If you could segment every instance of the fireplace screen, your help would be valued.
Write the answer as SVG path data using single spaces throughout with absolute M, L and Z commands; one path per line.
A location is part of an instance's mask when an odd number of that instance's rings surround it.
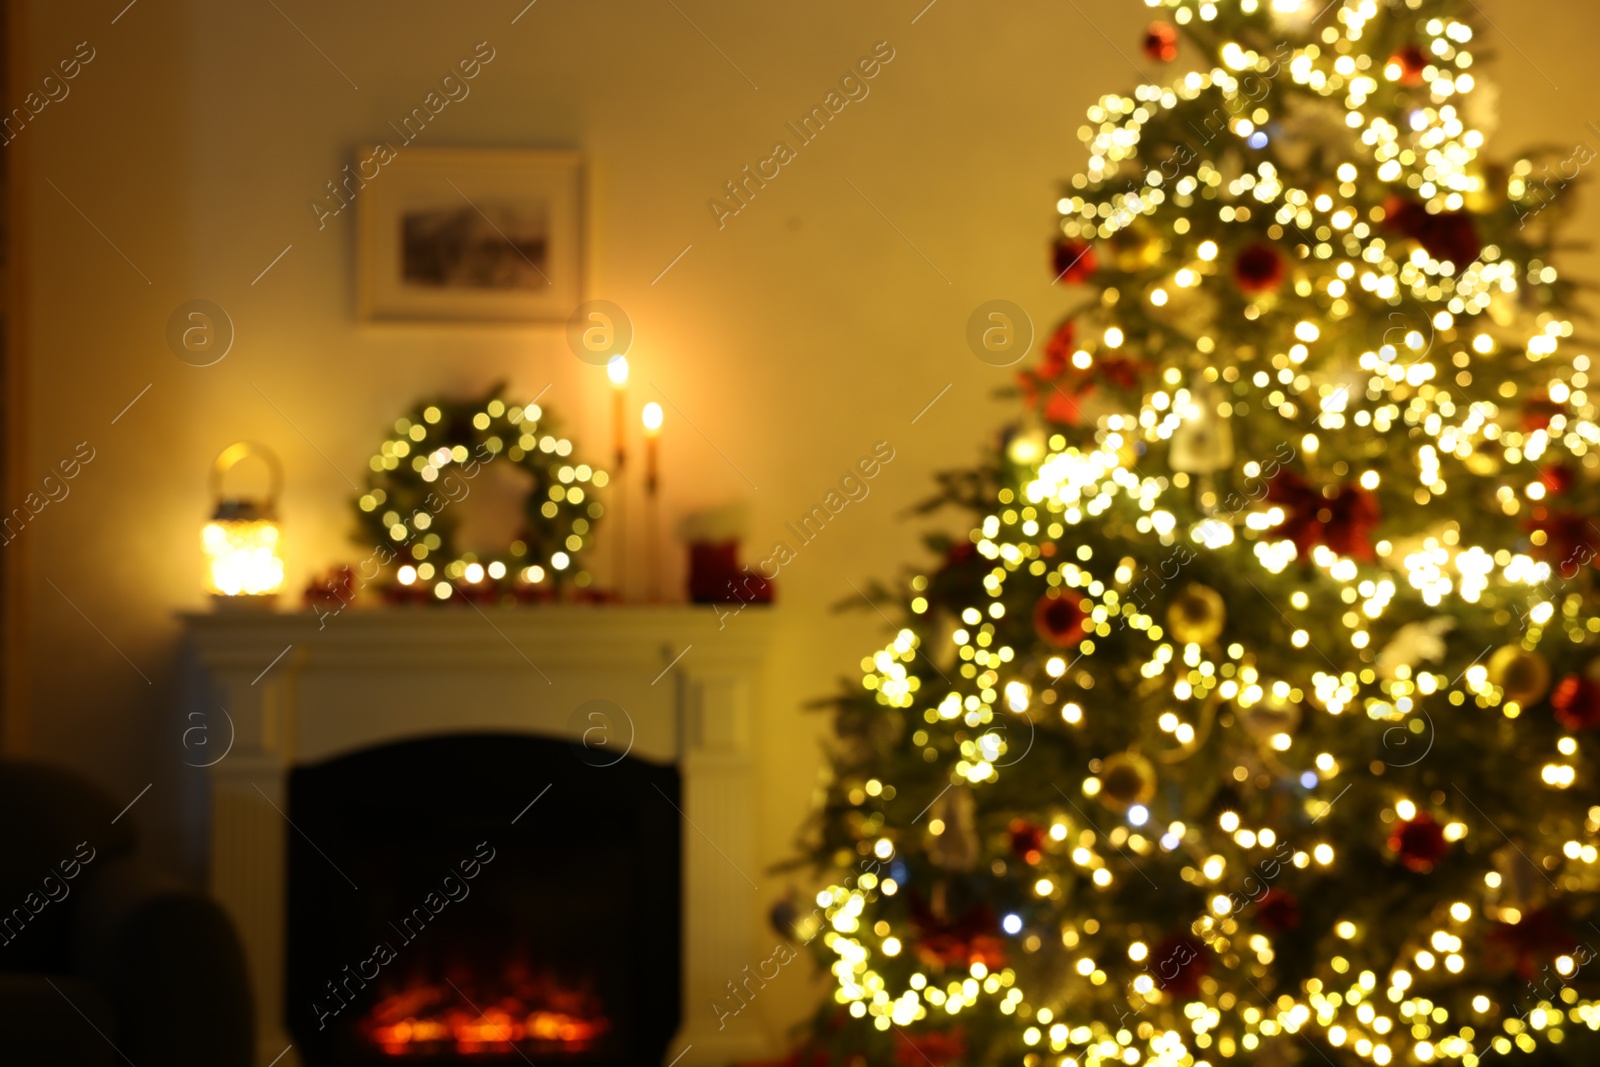
M 680 1016 L 680 785 L 676 771 L 629 758 L 601 768 L 584 761 L 564 742 L 518 736 L 474 735 L 404 742 L 296 770 L 289 781 L 291 821 L 287 1011 L 289 1027 L 309 1067 L 354 1067 L 367 1064 L 645 1064 L 662 1061 Z

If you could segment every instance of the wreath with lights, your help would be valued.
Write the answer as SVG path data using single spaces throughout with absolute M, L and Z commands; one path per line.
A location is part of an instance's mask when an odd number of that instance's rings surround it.
M 536 403 L 516 404 L 505 397 L 502 383 L 480 398 L 468 400 L 441 398 L 424 400 L 393 424 L 393 433 L 370 459 L 367 489 L 356 502 L 359 538 L 391 552 L 386 590 L 394 599 L 446 600 L 459 593 L 469 599 L 516 597 L 536 600 L 567 584 L 586 588 L 592 579 L 580 562 L 604 509 L 596 494 L 609 480 L 607 472 L 573 460 L 573 442 L 559 435 L 548 413 Z M 460 550 L 456 540 L 463 505 L 486 466 L 508 463 L 530 476 L 522 508 L 523 526 L 517 538 L 503 549 L 481 554 Z

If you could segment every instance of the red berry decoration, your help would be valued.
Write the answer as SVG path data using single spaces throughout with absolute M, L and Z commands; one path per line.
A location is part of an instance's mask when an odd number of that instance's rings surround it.
M 1161 21 L 1150 24 L 1145 34 L 1143 41 L 1143 50 L 1152 60 L 1165 63 L 1175 61 L 1178 51 L 1178 37 L 1176 29 L 1169 23 Z
M 1283 255 L 1270 243 L 1260 242 L 1244 248 L 1235 259 L 1233 273 L 1235 281 L 1240 290 L 1248 295 L 1256 295 L 1275 290 L 1282 284 L 1286 271 Z
M 1399 68 L 1398 82 L 1403 86 L 1416 87 L 1422 85 L 1424 72 L 1429 63 L 1429 59 L 1420 45 L 1410 44 L 1398 51 L 1390 60 L 1390 64 Z
M 1063 238 L 1056 241 L 1052 248 L 1052 262 L 1057 281 L 1063 284 L 1077 284 L 1087 281 L 1095 274 L 1098 264 L 1092 243 L 1073 239 Z
M 1279 889 L 1271 889 L 1261 899 L 1256 908 L 1257 923 L 1262 930 L 1270 934 L 1279 934 L 1286 933 L 1298 927 L 1300 923 L 1300 914 L 1297 896 L 1287 891 Z
M 1576 732 L 1600 727 L 1600 684 L 1584 674 L 1569 674 L 1558 683 L 1550 698 L 1556 719 L 1567 731 Z
M 1389 846 L 1404 866 L 1417 873 L 1428 873 L 1443 856 L 1449 847 L 1442 828 L 1439 823 L 1426 813 L 1418 813 L 1413 819 L 1398 823 L 1388 841 Z
M 1069 595 L 1058 595 L 1054 590 L 1038 600 L 1034 614 L 1034 624 L 1039 637 L 1052 647 L 1064 649 L 1074 647 L 1088 634 L 1090 626 L 1088 618 L 1078 605 L 1077 601 Z
M 1069 368 L 1072 355 L 1076 351 L 1075 328 L 1074 322 L 1069 318 L 1061 323 L 1046 343 L 1043 350 L 1043 360 L 1038 370 L 1039 376 L 1046 380 L 1056 380 Z
M 1015 819 L 1010 824 L 1008 830 L 1009 843 L 1013 853 L 1029 865 L 1036 865 L 1041 859 L 1044 840 L 1044 833 L 1041 828 L 1022 819 Z

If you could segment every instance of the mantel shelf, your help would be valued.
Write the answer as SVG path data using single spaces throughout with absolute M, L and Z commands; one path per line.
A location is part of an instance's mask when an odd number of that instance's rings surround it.
M 658 660 L 664 647 L 668 660 L 692 644 L 696 662 L 729 665 L 754 662 L 763 654 L 771 629 L 771 608 L 756 608 L 736 613 L 718 606 L 661 605 L 556 605 L 523 607 L 415 606 L 349 610 L 323 617 L 312 611 L 278 612 L 240 610 L 183 614 L 183 623 L 203 662 L 212 670 L 258 668 L 292 644 L 303 666 L 329 667 L 386 658 L 405 664 L 417 656 L 482 666 L 552 662 L 641 666 Z

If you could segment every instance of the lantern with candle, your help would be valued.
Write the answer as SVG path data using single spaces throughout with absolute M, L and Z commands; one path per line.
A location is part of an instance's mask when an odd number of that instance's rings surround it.
M 282 469 L 276 455 L 261 445 L 242 441 L 226 448 L 214 461 L 211 474 L 211 491 L 214 502 L 212 517 L 202 530 L 202 542 L 207 561 L 206 588 L 219 605 L 270 604 L 282 588 L 284 576 L 277 505 L 283 482 Z M 223 480 L 239 463 L 253 457 L 268 469 L 268 487 L 265 497 L 224 496 Z

